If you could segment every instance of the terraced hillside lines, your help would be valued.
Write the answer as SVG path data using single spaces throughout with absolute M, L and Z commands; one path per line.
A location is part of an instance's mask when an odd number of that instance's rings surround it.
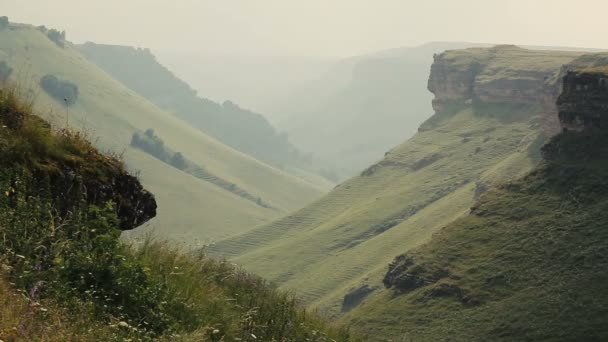
M 538 114 L 536 107 L 527 107 L 525 112 L 512 113 L 500 118 L 492 117 L 468 108 L 450 117 L 439 120 L 434 129 L 419 133 L 413 138 L 389 152 L 385 158 L 356 177 L 340 185 L 320 200 L 289 216 L 236 237 L 225 240 L 212 247 L 213 253 L 226 253 L 235 262 L 278 283 L 285 288 L 296 290 L 306 302 L 318 305 L 334 314 L 340 311 L 342 298 L 350 288 L 366 283 L 378 287 L 379 275 L 394 256 L 394 251 L 415 247 L 427 241 L 431 235 L 453 220 L 465 214 L 474 201 L 480 182 L 492 184 L 526 172 L 532 167 L 536 139 L 539 135 Z
M 226 238 L 242 232 L 243 222 L 247 222 L 254 226 L 267 222 L 269 215 L 273 214 L 251 202 L 231 193 L 225 191 L 212 184 L 180 171 L 169 165 L 161 163 L 140 150 L 132 149 L 125 156 L 125 162 L 129 165 L 136 165 L 138 170 L 143 170 L 140 175 L 141 180 L 152 193 L 156 194 L 157 202 L 159 202 L 158 215 L 142 233 L 152 229 L 154 234 L 160 234 L 180 242 L 186 242 L 198 246 L 209 243 L 216 239 Z M 136 231 L 132 234 L 140 234 Z M 145 170 L 155 170 L 151 172 Z
M 300 208 L 322 195 L 322 189 L 299 178 L 288 175 L 224 145 L 155 106 L 133 92 L 88 61 L 69 45 L 62 49 L 48 39 L 34 27 L 26 25 L 11 25 L 10 29 L 0 31 L 0 60 L 5 60 L 14 70 L 12 78 L 31 90 L 40 113 L 48 113 L 45 117 L 59 127 L 65 126 L 65 107 L 48 96 L 37 86 L 41 77 L 50 74 L 74 83 L 79 87 L 80 94 L 77 102 L 69 108 L 70 127 L 86 129 L 102 150 L 125 151 L 127 160 L 137 161 L 130 168 L 141 173 L 144 178 L 160 182 L 156 184 L 145 183 L 146 187 L 155 188 L 159 205 L 165 209 L 157 221 L 164 224 L 157 229 L 165 235 L 191 233 L 197 238 L 204 240 L 227 236 L 237 232 L 241 232 L 263 221 L 267 222 L 283 213 Z M 205 183 L 175 169 L 163 167 L 151 157 L 138 155 L 128 145 L 134 131 L 152 128 L 176 151 L 181 152 L 194 162 L 231 183 L 237 184 L 246 191 L 262 198 L 279 211 L 262 208 L 229 193 L 216 197 L 217 191 L 209 191 L 209 187 L 200 185 Z M 186 189 L 189 196 L 171 198 L 166 194 L 175 193 L 170 186 Z M 211 211 L 191 210 L 186 213 L 185 208 L 194 209 L 198 206 L 210 206 L 219 210 Z M 184 220 L 196 223 L 196 230 L 183 224 Z M 183 217 L 172 213 L 185 213 Z M 211 205 L 210 201 L 216 201 L 217 205 Z
M 360 198 L 371 192 L 379 190 L 373 189 L 376 185 L 365 186 L 355 187 L 345 183 L 337 188 L 323 199 L 321 202 L 315 203 L 282 218 L 268 225 L 256 228 L 256 230 L 250 234 L 246 233 L 235 237 L 232 239 L 220 241 L 217 245 L 210 246 L 210 251 L 220 253 L 226 256 L 236 256 L 266 245 L 274 241 L 281 240 L 308 230 L 314 229 L 321 223 L 331 219 L 336 212 L 346 210 L 351 204 L 348 198 Z

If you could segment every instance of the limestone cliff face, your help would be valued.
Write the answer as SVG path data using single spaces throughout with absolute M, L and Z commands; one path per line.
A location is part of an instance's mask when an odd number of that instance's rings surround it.
M 564 67 L 558 80 L 561 90 L 556 105 L 561 129 L 581 131 L 608 127 L 608 54 L 602 53 L 582 56 Z
M 480 61 L 473 59 L 468 59 L 458 60 L 448 52 L 439 55 L 435 55 L 434 62 L 431 67 L 431 72 L 428 84 L 428 88 L 435 96 L 433 103 L 433 109 L 438 113 L 446 111 L 450 106 L 459 106 L 471 101 L 474 95 L 474 83 L 481 67 Z
M 2 107 L 0 102 L 0 160 L 0 179 L 8 183 L 7 196 L 14 197 L 20 193 L 25 197 L 43 196 L 52 202 L 54 213 L 63 218 L 69 218 L 77 209 L 92 205 L 103 206 L 110 202 L 114 205 L 121 230 L 131 230 L 143 224 L 156 216 L 157 206 L 154 195 L 145 190 L 137 178 L 129 174 L 125 169 L 121 161 L 101 153 L 78 133 L 53 131 L 48 123 L 32 114 L 25 114 L 17 108 L 8 106 Z
M 543 114 L 543 130 L 548 137 L 560 131 L 555 102 L 561 91 L 557 80 L 562 71 L 561 67 L 577 58 L 582 53 L 574 52 L 546 51 L 529 50 L 509 45 L 504 45 L 491 48 L 478 48 L 462 50 L 448 51 L 435 56 L 428 85 L 429 90 L 434 94 L 433 108 L 438 113 L 469 104 L 476 106 L 487 104 L 527 105 L 539 107 Z
M 608 127 L 608 74 L 600 72 L 570 71 L 563 77 L 563 90 L 557 101 L 560 122 L 563 128 L 569 130 L 589 130 Z
M 49 187 L 50 194 L 55 200 L 56 209 L 63 217 L 84 201 L 87 205 L 103 205 L 110 201 L 114 203 L 119 221 L 119 229 L 124 230 L 131 230 L 147 222 L 156 216 L 157 205 L 153 194 L 145 190 L 137 178 L 127 173 L 119 162 L 111 158 L 107 158 L 101 161 L 97 158 L 94 170 L 78 166 L 64 165 L 61 170 L 52 172 L 42 169 L 35 169 L 32 177 L 38 181 L 38 187 Z

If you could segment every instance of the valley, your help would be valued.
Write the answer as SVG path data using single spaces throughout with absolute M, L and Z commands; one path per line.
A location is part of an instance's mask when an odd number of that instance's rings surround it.
M 536 4 L 527 4 L 525 14 L 512 4 L 467 6 L 467 1 L 457 3 L 368 5 L 325 3 L 181 3 L 113 4 L 98 4 L 95 17 L 75 3 L 62 9 L 92 22 L 85 25 L 70 17 L 45 16 L 49 26 L 28 24 L 0 15 L 0 342 L 37 341 L 216 341 L 279 342 L 510 341 L 608 341 L 608 230 L 608 51 L 596 48 L 550 47 L 585 43 L 578 28 L 595 22 L 575 19 L 576 6 L 569 5 L 569 21 L 545 20 Z M 104 13 L 108 8 L 116 26 L 94 24 Z M 471 41 L 515 41 L 519 44 L 467 43 Z M 558 19 L 559 1 L 552 3 L 551 19 Z M 139 20 L 124 24 L 119 15 Z M 562 23 L 578 23 L 563 32 Z M 12 4 L 15 13 L 28 12 Z

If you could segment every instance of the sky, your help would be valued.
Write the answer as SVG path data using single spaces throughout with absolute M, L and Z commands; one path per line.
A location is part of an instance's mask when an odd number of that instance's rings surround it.
M 608 8 L 608 0 L 454 0 L 413 1 L 407 0 L 0 0 L 0 15 L 7 15 L 11 21 L 28 23 L 66 30 L 70 41 L 79 42 L 89 41 L 137 46 L 160 50 L 182 50 L 220 56 L 227 55 L 334 57 L 347 57 L 390 48 L 419 45 L 431 41 L 453 41 L 598 48 L 608 48 L 608 23 L 605 18 Z

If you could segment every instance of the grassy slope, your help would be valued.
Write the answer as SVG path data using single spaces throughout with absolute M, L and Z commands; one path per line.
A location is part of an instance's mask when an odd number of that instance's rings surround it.
M 181 249 L 169 243 L 147 239 L 131 244 L 121 243 L 119 225 L 131 216 L 121 209 L 90 194 L 86 187 L 92 185 L 109 192 L 122 192 L 119 196 L 114 195 L 118 204 L 125 204 L 125 197 L 141 198 L 139 182 L 125 173 L 124 166 L 119 160 L 100 153 L 78 133 L 65 130 L 53 131 L 46 122 L 33 114 L 31 106 L 18 100 L 15 89 L 3 85 L 0 94 L 0 246 L 0 341 L 177 341 L 356 341 L 345 328 L 334 326 L 300 305 L 293 294 L 280 292 L 259 277 L 246 273 L 224 260 L 214 260 L 201 253 L 183 254 Z M 73 177 L 65 177 L 62 170 L 69 170 Z
M 371 286 L 378 286 L 387 263 L 398 253 L 427 241 L 434 232 L 465 213 L 473 202 L 476 181 L 481 180 L 487 183 L 504 180 L 524 173 L 532 167 L 529 150 L 538 135 L 538 126 L 534 111 L 521 112 L 512 118 L 497 119 L 481 114 L 473 114 L 470 108 L 440 122 L 433 130 L 423 132 L 391 151 L 372 175 L 356 177 L 346 182 L 317 202 L 280 220 L 214 246 L 213 250 L 232 255 L 234 261 L 253 271 L 281 284 L 284 288 L 296 289 L 305 300 L 328 308 L 334 313 L 339 311 L 342 298 L 351 287 L 363 284 L 369 277 Z M 441 157 L 437 161 L 419 170 L 413 170 L 411 166 L 423 159 L 437 154 Z M 396 225 L 381 234 L 373 232 Z
M 5 60 L 16 70 L 13 77 L 22 80 L 37 93 L 36 104 L 45 111 L 52 110 L 46 117 L 60 126 L 64 123 L 64 109 L 38 88 L 37 83 L 41 76 L 50 73 L 79 84 L 81 98 L 71 110 L 71 124 L 89 129 L 101 148 L 117 151 L 126 150 L 125 160 L 133 170 L 140 170 L 145 184 L 156 192 L 162 211 L 160 217 L 155 222 L 173 236 L 184 239 L 225 237 L 277 216 L 282 212 L 297 209 L 320 195 L 321 191 L 309 183 L 283 173 L 223 145 L 154 106 L 104 73 L 70 47 L 60 49 L 42 34 L 30 26 L 21 25 L 0 32 L 0 59 Z M 134 151 L 127 146 L 134 130 L 152 127 L 169 145 L 211 171 L 259 196 L 281 211 L 274 211 L 265 209 L 162 164 L 143 154 Z M 201 228 L 192 228 L 192 223 Z
M 161 108 L 173 113 L 210 136 L 233 148 L 261 161 L 284 170 L 303 169 L 308 171 L 293 173 L 303 177 L 313 172 L 311 162 L 306 160 L 303 154 L 273 127 L 263 115 L 242 108 L 231 102 L 220 104 L 197 95 L 189 85 L 177 77 L 168 69 L 157 61 L 156 57 L 149 51 L 126 46 L 122 46 L 87 43 L 76 47 L 84 56 L 119 81 Z M 318 184 L 328 189 L 334 185 L 326 179 Z M 304 179 L 314 182 L 322 177 L 317 176 Z
M 608 339 L 608 329 L 605 323 L 608 318 L 608 293 L 605 286 L 607 282 L 608 223 L 607 144 L 607 137 L 571 134 L 556 138 L 550 145 L 562 148 L 562 156 L 548 161 L 525 177 L 487 193 L 475 207 L 474 213 L 451 224 L 439 233 L 427 244 L 407 254 L 415 258 L 417 267 L 422 270 L 441 269 L 456 277 L 446 278 L 439 281 L 457 286 L 481 304 L 468 306 L 453 297 L 437 297 L 429 295 L 432 284 L 401 295 L 386 291 L 348 314 L 344 319 L 369 334 L 372 340 L 385 340 L 390 337 L 419 341 L 512 341 L 517 340 L 542 341 L 599 341 Z

